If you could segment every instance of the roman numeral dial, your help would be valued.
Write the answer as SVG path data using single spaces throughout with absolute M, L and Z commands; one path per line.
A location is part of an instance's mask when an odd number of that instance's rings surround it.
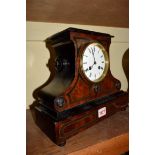
M 91 43 L 84 49 L 81 60 L 82 68 L 82 70 L 84 74 L 87 79 L 93 82 L 98 82 L 102 80 L 105 76 L 108 70 L 109 65 L 109 61 L 107 52 L 106 51 L 102 45 L 98 43 Z

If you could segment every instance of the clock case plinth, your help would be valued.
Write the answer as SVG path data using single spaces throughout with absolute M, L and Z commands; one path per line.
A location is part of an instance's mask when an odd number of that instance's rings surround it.
M 106 75 L 103 80 L 97 83 L 92 82 L 87 80 L 83 74 L 80 64 L 81 56 L 84 48 L 89 44 L 93 42 L 97 42 L 103 45 L 109 56 L 109 48 L 111 41 L 111 35 L 107 34 L 73 28 L 69 28 L 65 30 L 54 35 L 50 37 L 45 40 L 46 46 L 50 52 L 50 58 L 47 65 L 51 73 L 49 79 L 42 85 L 33 92 L 34 102 L 30 107 L 34 119 L 36 123 L 49 138 L 58 145 L 62 146 L 66 143 L 66 139 L 87 128 L 118 111 L 123 110 L 127 107 L 128 103 L 128 93 L 124 92 L 120 90 L 121 86 L 120 81 L 114 78 L 111 73 L 109 68 Z M 98 110 L 102 108 L 102 107 L 106 107 L 106 115 L 100 118 L 98 116 Z

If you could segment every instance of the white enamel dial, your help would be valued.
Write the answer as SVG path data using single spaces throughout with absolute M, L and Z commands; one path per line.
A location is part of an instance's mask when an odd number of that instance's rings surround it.
M 89 44 L 85 49 L 82 56 L 82 69 L 84 74 L 87 78 L 89 80 L 93 82 L 97 82 L 101 81 L 106 74 L 106 73 L 108 69 L 109 60 L 108 62 L 108 56 L 104 48 L 101 44 L 97 43 L 91 43 L 93 44 Z

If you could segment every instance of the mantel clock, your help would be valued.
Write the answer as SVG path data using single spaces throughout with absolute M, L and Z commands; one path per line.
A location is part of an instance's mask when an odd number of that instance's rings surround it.
M 121 84 L 119 80 L 113 77 L 110 71 L 109 46 L 110 46 L 112 36 L 108 34 L 84 30 L 73 28 L 69 28 L 54 35 L 53 35 L 45 40 L 46 46 L 50 53 L 50 58 L 47 64 L 50 72 L 50 76 L 48 80 L 42 85 L 33 92 L 34 102 L 30 107 L 34 119 L 36 123 L 49 138 L 58 145 L 61 146 L 65 145 L 66 139 L 87 128 L 102 120 L 118 111 L 122 110 L 126 108 L 128 104 L 128 93 L 120 90 Z

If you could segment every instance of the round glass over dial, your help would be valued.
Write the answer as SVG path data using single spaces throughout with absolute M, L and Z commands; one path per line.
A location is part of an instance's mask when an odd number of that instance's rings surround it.
M 105 76 L 108 70 L 109 64 L 108 54 L 107 53 L 102 45 L 98 43 L 90 43 L 85 49 L 82 56 L 81 61 L 82 68 L 83 72 L 87 79 L 93 82 L 98 82 L 102 80 Z

